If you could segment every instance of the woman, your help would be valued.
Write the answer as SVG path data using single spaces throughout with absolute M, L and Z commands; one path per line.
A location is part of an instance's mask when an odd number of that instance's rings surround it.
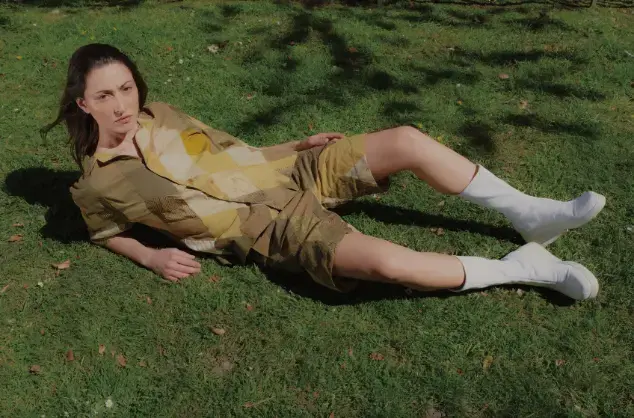
M 57 118 L 44 132 L 65 121 L 73 146 L 73 155 L 83 174 L 70 191 L 86 222 L 92 240 L 147 267 L 168 280 L 175 281 L 200 272 L 200 265 L 190 253 L 176 249 L 153 249 L 143 245 L 126 232 L 135 223 L 141 223 L 166 233 L 191 250 L 215 255 L 220 261 L 232 256 L 266 266 L 307 273 L 316 281 L 337 291 L 349 291 L 359 279 L 395 283 L 419 290 L 449 289 L 461 291 L 503 284 L 520 284 L 548 287 L 579 301 L 597 296 L 598 282 L 594 275 L 580 264 L 560 260 L 543 248 L 569 229 L 579 227 L 594 218 L 604 207 L 605 197 L 589 191 L 572 201 L 564 202 L 528 196 L 419 131 L 407 126 L 348 138 L 338 133 L 317 134 L 304 140 L 265 148 L 253 148 L 222 131 L 217 131 L 163 103 L 146 104 L 147 87 L 134 63 L 116 48 L 99 43 L 80 47 L 70 59 L 67 82 Z M 503 213 L 529 244 L 499 260 L 419 252 L 358 232 L 325 207 L 384 190 L 391 174 L 408 169 L 440 193 L 453 194 Z

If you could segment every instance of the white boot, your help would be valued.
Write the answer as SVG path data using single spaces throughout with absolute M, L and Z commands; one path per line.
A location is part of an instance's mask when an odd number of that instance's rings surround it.
M 566 202 L 529 196 L 515 189 L 505 182 L 494 175 L 482 166 L 478 166 L 478 172 L 472 181 L 460 195 L 467 200 L 485 207 L 495 209 L 505 215 L 511 222 L 516 230 L 522 235 L 526 242 L 536 242 L 545 246 L 555 241 L 558 237 L 569 229 L 580 227 L 595 217 L 603 208 L 605 204 L 605 196 L 592 192 L 586 192 L 576 199 Z
M 555 290 L 573 299 L 582 300 L 596 297 L 599 287 L 596 277 L 586 268 L 578 263 L 562 261 L 550 253 L 540 245 L 535 243 L 530 243 L 509 254 L 501 260 L 492 260 L 476 257 L 458 257 L 464 266 L 465 274 L 465 283 L 457 291 L 476 289 L 505 284 L 517 284 L 544 287 Z

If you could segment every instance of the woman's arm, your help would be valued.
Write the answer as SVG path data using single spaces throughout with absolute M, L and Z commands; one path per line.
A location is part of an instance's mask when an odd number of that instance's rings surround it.
M 123 234 L 109 239 L 105 244 L 105 247 L 116 253 L 123 255 L 154 272 L 164 278 L 171 281 L 178 281 L 178 280 L 200 272 L 200 264 L 195 261 L 195 256 L 175 248 L 163 249 L 154 249 L 146 246 L 135 239 Z
M 321 133 L 309 137 L 305 140 L 301 140 L 284 143 L 268 147 L 264 147 L 260 149 L 274 149 L 278 151 L 298 152 L 315 147 L 325 145 L 331 142 L 333 142 L 344 137 L 344 135 L 339 133 Z

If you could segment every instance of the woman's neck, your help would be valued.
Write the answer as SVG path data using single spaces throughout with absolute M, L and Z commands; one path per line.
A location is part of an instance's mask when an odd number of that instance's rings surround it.
M 114 132 L 102 131 L 100 128 L 99 133 L 98 148 L 115 148 L 122 144 L 129 137 L 133 137 L 137 129 L 133 129 L 125 133 L 112 133 Z

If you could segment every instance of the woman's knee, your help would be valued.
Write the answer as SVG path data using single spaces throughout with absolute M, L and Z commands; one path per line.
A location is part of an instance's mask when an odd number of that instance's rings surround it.
M 405 158 L 415 159 L 418 153 L 425 152 L 425 148 L 432 142 L 434 141 L 431 137 L 410 126 L 401 126 L 395 129 L 395 136 L 393 144 L 396 152 Z

